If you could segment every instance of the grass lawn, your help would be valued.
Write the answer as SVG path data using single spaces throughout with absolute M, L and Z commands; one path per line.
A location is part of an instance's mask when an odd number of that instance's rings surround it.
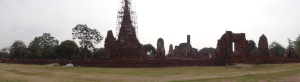
M 130 82 L 134 81 L 138 82 L 145 81 L 159 81 L 182 82 L 225 82 L 271 82 L 275 81 L 280 82 L 300 81 L 300 63 L 280 64 L 261 64 L 257 65 L 247 64 L 239 64 L 227 66 L 209 66 L 187 67 L 165 67 L 143 68 L 111 68 L 89 67 L 68 67 L 54 66 L 38 65 L 18 64 L 0 63 L 0 82 L 95 82 L 113 82 L 119 81 L 123 82 L 126 81 Z

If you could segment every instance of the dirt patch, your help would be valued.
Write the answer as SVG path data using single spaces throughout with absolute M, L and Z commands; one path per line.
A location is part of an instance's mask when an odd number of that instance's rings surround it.
M 299 82 L 300 80 L 300 73 L 298 74 L 297 74 L 293 76 L 284 77 L 280 80 L 282 81 L 285 82 Z
M 239 63 L 235 63 L 235 65 L 240 67 L 243 68 L 252 68 L 254 66 L 251 64 L 245 64 Z

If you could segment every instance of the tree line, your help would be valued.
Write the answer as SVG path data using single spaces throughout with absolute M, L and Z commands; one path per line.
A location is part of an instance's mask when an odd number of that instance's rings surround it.
M 94 44 L 98 44 L 103 38 L 100 34 L 100 32 L 95 29 L 92 29 L 88 27 L 84 24 L 79 24 L 74 28 L 72 30 L 73 40 L 67 40 L 63 41 L 59 44 L 59 41 L 54 37 L 49 34 L 51 33 L 45 33 L 41 36 L 36 37 L 26 46 L 24 42 L 20 40 L 15 40 L 11 46 L 10 47 L 6 47 L 1 49 L 0 56 L 1 58 L 18 59 L 67 59 L 71 60 L 78 59 L 97 59 L 97 57 L 103 53 L 104 49 L 105 48 L 96 48 L 95 49 Z M 73 41 L 75 39 L 79 39 L 80 46 L 79 46 Z
M 51 33 L 45 33 L 41 36 L 36 37 L 26 46 L 24 42 L 20 40 L 15 40 L 11 46 L 3 48 L 0 51 L 0 58 L 19 59 L 66 59 L 70 60 L 83 59 L 97 59 L 97 57 L 103 54 L 104 48 L 95 48 L 94 45 L 100 43 L 103 38 L 100 33 L 100 32 L 95 29 L 92 29 L 88 27 L 84 24 L 79 24 L 77 25 L 72 30 L 73 40 L 67 40 L 63 41 L 60 44 L 59 41 L 54 37 L 49 34 Z M 269 51 L 273 51 L 274 55 L 278 57 L 283 57 L 286 49 L 289 47 L 293 48 L 298 55 L 300 55 L 300 33 L 297 38 L 293 41 L 288 38 L 288 43 L 290 44 L 286 48 L 278 42 L 274 41 L 269 44 Z M 152 44 L 146 44 L 142 46 L 144 50 L 149 57 L 154 57 L 156 53 L 156 51 L 155 46 L 154 48 Z M 256 43 L 252 40 L 247 41 L 249 46 L 248 46 L 250 50 L 253 50 L 253 54 L 256 56 L 257 52 L 257 48 L 258 50 Z M 199 53 L 205 54 L 208 53 L 214 54 L 216 49 L 212 47 L 205 47 L 201 49 L 200 48 Z M 80 46 L 79 46 L 73 41 L 75 39 L 79 39 Z

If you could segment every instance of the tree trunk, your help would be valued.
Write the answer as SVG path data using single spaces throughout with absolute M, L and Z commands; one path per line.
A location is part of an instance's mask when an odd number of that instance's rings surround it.
M 84 60 L 86 60 L 86 56 L 87 46 L 85 46 L 85 49 Z

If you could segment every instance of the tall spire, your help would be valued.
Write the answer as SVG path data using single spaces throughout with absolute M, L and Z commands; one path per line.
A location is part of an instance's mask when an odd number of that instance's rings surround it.
M 113 59 L 132 60 L 143 60 L 147 58 L 147 54 L 144 51 L 141 44 L 140 43 L 137 38 L 136 33 L 136 28 L 134 25 L 136 20 L 134 19 L 136 18 L 132 18 L 132 17 L 136 16 L 134 14 L 130 8 L 131 8 L 131 4 L 130 0 L 124 0 L 124 2 L 122 2 L 121 10 L 118 13 L 118 23 L 117 30 L 119 30 L 118 38 L 115 44 L 114 43 L 114 47 L 111 51 L 111 53 L 109 59 Z M 134 16 L 131 17 L 131 15 L 134 15 Z
M 128 5 L 128 4 L 132 4 L 127 1 L 129 0 L 125 0 L 125 3 L 123 16 L 122 25 L 125 24 L 131 24 L 132 22 L 130 18 L 131 18 L 130 13 L 130 9 Z

